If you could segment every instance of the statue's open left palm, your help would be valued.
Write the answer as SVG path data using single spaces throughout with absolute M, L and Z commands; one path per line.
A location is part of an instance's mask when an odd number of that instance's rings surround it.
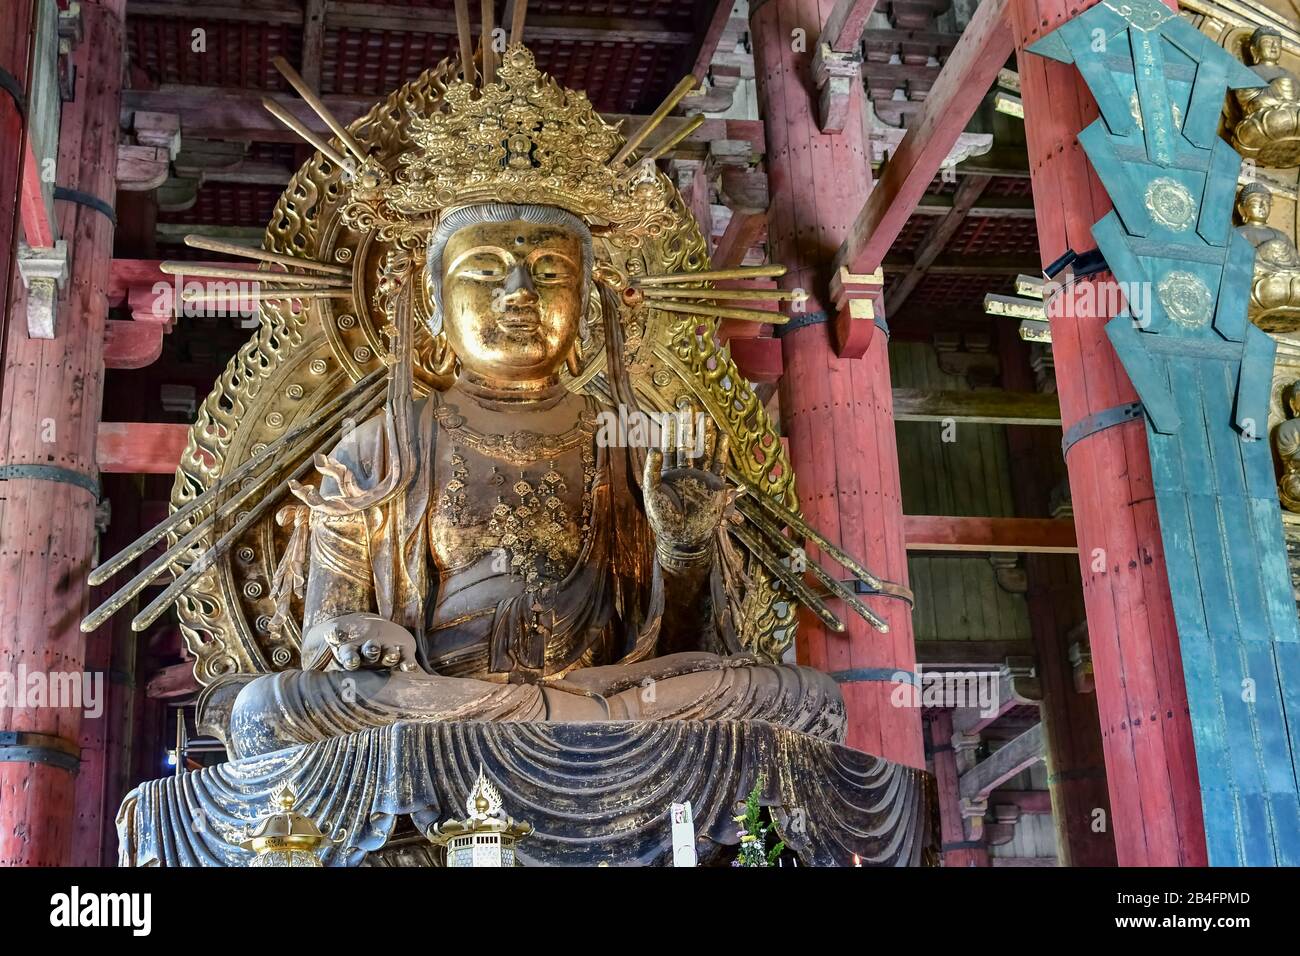
M 719 432 L 713 445 L 712 455 L 704 454 L 692 459 L 691 437 L 686 429 L 664 429 L 664 447 L 650 452 L 646 458 L 643 487 L 648 518 L 661 551 L 666 549 L 683 554 L 700 552 L 708 545 L 735 493 L 724 478 L 728 452 L 728 436 Z

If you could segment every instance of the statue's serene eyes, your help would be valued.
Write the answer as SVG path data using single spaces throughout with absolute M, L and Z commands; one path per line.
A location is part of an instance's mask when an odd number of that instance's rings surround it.
M 535 283 L 551 284 L 565 282 L 572 278 L 574 271 L 570 262 L 567 257 L 552 253 L 542 252 L 533 257 L 530 267 L 532 277 Z
M 504 256 L 484 251 L 476 253 L 466 258 L 457 265 L 456 276 L 483 281 L 499 281 L 505 278 L 509 270 L 509 265 Z

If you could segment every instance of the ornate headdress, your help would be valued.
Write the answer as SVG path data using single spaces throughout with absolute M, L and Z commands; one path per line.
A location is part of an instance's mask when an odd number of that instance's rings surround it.
M 394 236 L 413 229 L 427 234 L 431 218 L 447 210 L 470 204 L 494 202 L 556 206 L 582 217 L 596 232 L 627 249 L 647 238 L 657 238 L 682 225 L 682 216 L 672 206 L 666 183 L 650 161 L 627 167 L 621 133 L 599 117 L 585 94 L 565 89 L 537 69 L 532 52 L 520 44 L 507 50 L 496 81 L 479 85 L 459 79 L 446 88 L 441 109 L 428 115 L 411 114 L 409 135 L 418 148 L 404 153 L 394 174 L 369 160 L 356 172 L 344 220 L 391 230 Z

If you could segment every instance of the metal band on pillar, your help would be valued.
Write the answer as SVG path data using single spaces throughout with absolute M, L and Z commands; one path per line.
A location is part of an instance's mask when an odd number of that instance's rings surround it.
M 103 199 L 86 192 L 61 186 L 55 186 L 54 199 L 71 202 L 90 208 L 106 216 L 115 227 L 117 224 L 116 213 L 112 205 Z
M 80 747 L 74 743 L 53 735 L 16 731 L 0 731 L 0 762 L 37 763 L 58 767 L 74 774 L 78 771 L 80 763 Z
M 15 76 L 7 70 L 0 68 L 0 89 L 9 94 L 20 116 L 26 117 L 27 112 L 26 98 L 21 84 Z
M 0 481 L 15 479 L 23 479 L 71 484 L 87 490 L 98 500 L 100 496 L 100 487 L 95 479 L 83 473 L 57 466 L 41 464 L 24 463 L 0 466 Z
M 781 338 L 799 329 L 810 326 L 830 322 L 830 316 L 823 309 L 810 312 L 797 314 L 783 325 L 775 326 L 773 335 L 777 338 Z M 874 325 L 883 331 L 885 335 L 889 337 L 890 331 L 884 316 L 876 312 L 872 320 Z
M 1062 456 L 1066 456 L 1072 446 L 1081 440 L 1105 429 L 1139 419 L 1144 408 L 1141 402 L 1133 402 L 1122 405 L 1110 407 L 1084 417 L 1067 429 L 1062 440 Z
M 837 683 L 850 683 L 874 681 L 880 682 L 905 683 L 916 685 L 918 681 L 915 673 L 910 668 L 858 668 L 829 672 L 828 675 Z

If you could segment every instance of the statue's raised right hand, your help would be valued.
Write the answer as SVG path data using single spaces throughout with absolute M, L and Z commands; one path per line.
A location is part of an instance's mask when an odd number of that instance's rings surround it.
M 321 622 L 311 627 L 304 637 L 304 648 L 322 643 L 327 646 L 334 661 L 345 670 L 370 669 L 395 669 L 410 671 L 418 668 L 415 639 L 405 628 L 377 615 L 366 613 L 352 613 Z

